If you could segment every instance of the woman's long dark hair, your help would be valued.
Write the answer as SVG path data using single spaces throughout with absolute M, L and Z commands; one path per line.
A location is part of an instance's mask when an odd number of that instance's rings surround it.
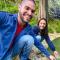
M 48 35 L 48 28 L 47 19 L 43 18 L 41 18 L 38 22 L 38 27 L 41 20 L 45 20 L 46 22 L 46 26 L 42 31 L 40 28 L 40 33 L 43 37 L 43 35 Z

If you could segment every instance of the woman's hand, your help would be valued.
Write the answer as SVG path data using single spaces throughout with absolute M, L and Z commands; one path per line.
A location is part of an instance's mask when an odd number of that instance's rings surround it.
M 53 53 L 56 58 L 60 55 L 59 54 L 57 51 L 53 51 L 55 52 Z
M 56 58 L 54 56 L 50 55 L 49 58 L 49 60 L 56 60 Z

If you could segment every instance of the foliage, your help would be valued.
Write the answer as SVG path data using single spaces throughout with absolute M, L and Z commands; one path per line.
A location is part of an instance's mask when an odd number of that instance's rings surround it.
M 10 2 L 0 1 L 0 11 L 6 11 L 12 13 L 16 13 L 18 11 L 18 7 L 13 3 L 15 2 Z
M 54 33 L 55 32 L 60 33 L 60 28 L 59 30 L 60 26 L 60 20 L 56 19 L 52 20 L 48 20 L 48 30 L 51 34 L 53 32 Z
M 18 7 L 18 2 L 21 2 L 21 0 L 0 0 L 0 11 L 6 11 L 12 13 L 17 13 L 18 12 L 18 8 L 17 5 Z M 58 20 L 49 18 L 48 23 L 48 31 L 51 33 L 58 32 L 59 34 L 60 30 L 59 27 L 60 29 L 60 21 Z M 37 23 L 37 19 L 39 11 L 39 0 L 35 0 L 36 6 L 36 13 L 35 11 L 36 19 L 35 17 L 33 18 L 32 19 L 30 23 L 32 25 L 36 25 Z

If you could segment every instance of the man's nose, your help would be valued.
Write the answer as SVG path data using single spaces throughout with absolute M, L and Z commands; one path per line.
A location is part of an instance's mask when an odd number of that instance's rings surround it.
M 32 11 L 30 9 L 28 12 L 29 15 L 32 15 Z

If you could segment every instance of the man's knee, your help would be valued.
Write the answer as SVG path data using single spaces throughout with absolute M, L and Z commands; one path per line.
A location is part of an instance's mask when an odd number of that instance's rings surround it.
M 24 41 L 22 42 L 34 43 L 34 38 L 30 35 L 25 35 L 21 37 L 20 40 Z

